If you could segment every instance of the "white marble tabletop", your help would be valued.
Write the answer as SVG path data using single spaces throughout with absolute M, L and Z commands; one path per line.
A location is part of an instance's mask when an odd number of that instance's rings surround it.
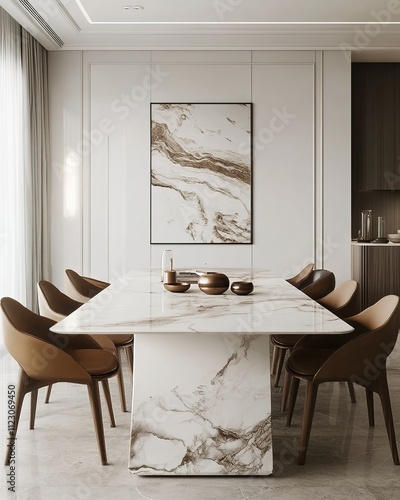
M 217 269 L 229 276 L 230 282 L 243 280 L 252 281 L 254 285 L 253 293 L 246 296 L 238 296 L 228 289 L 223 295 L 208 295 L 202 292 L 196 284 L 192 284 L 189 290 L 183 293 L 172 293 L 164 289 L 160 277 L 160 271 L 132 270 L 70 315 L 50 329 L 57 333 L 105 333 L 109 334 L 132 333 L 180 333 L 184 334 L 243 333 L 269 334 L 273 333 L 290 334 L 296 333 L 301 334 L 324 333 L 328 334 L 345 333 L 352 331 L 351 327 L 281 278 L 264 269 Z

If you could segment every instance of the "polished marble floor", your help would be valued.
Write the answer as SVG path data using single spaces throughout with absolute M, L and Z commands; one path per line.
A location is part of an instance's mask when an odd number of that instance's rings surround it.
M 285 427 L 285 415 L 279 412 L 280 388 L 273 391 L 274 458 L 275 472 L 271 477 L 134 477 L 127 472 L 127 462 L 130 413 L 122 414 L 119 409 L 118 392 L 114 378 L 111 383 L 117 427 L 111 430 L 105 414 L 105 431 L 110 466 L 100 466 L 86 390 L 83 386 L 59 384 L 54 387 L 50 404 L 44 405 L 44 388 L 39 396 L 35 431 L 30 431 L 28 421 L 28 403 L 24 406 L 18 433 L 16 476 L 16 493 L 7 492 L 7 468 L 3 467 L 0 483 L 0 498 L 24 500 L 100 500 L 104 499 L 153 500 L 229 500 L 294 499 L 298 500 L 337 499 L 387 500 L 400 498 L 400 466 L 393 466 L 380 406 L 376 400 L 376 422 L 374 428 L 368 428 L 364 391 L 356 386 L 357 404 L 351 404 L 345 384 L 326 384 L 320 388 L 306 465 L 301 467 L 296 464 L 296 458 L 302 406 L 300 396 L 291 428 Z M 5 446 L 7 402 L 5 395 L 8 384 L 17 383 L 17 368 L 8 355 L 0 350 L 1 390 L 0 410 L 1 442 Z M 400 342 L 389 360 L 388 374 L 398 443 L 400 448 Z M 131 387 L 127 377 L 129 393 Z

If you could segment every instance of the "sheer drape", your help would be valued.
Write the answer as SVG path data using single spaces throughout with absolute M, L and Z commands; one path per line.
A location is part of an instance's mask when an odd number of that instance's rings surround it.
M 23 82 L 22 73 L 21 45 L 21 27 L 0 7 L 0 174 L 1 178 L 0 185 L 0 296 L 11 296 L 27 304 L 26 269 L 26 236 L 25 231 L 26 221 L 25 217 L 24 150 Z
M 26 219 L 25 233 L 27 246 L 26 265 L 26 283 L 28 298 L 32 298 L 32 306 L 34 310 L 37 306 L 37 297 L 36 284 L 39 280 L 48 278 L 48 235 L 47 212 L 47 176 L 49 152 L 48 98 L 47 75 L 47 51 L 26 30 L 22 29 L 22 71 L 24 87 L 24 114 L 27 118 L 28 122 L 24 152 L 25 156 L 25 197 Z
M 0 7 L 0 190 L 0 296 L 12 296 L 34 310 L 37 306 L 36 281 L 48 277 L 47 180 L 48 156 L 47 53 L 40 44 L 4 11 Z

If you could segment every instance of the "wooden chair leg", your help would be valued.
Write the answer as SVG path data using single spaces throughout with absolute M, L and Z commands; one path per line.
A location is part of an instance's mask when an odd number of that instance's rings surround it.
M 30 430 L 33 430 L 35 425 L 35 420 L 37 404 L 38 390 L 36 389 L 31 391 L 31 397 L 30 416 Z
M 97 380 L 92 380 L 92 383 L 87 386 L 94 424 L 95 431 L 102 465 L 108 465 L 107 458 L 104 431 L 100 401 L 99 389 Z
M 300 382 L 300 379 L 296 378 L 297 377 L 292 377 L 289 402 L 289 408 L 286 422 L 286 426 L 290 426 L 297 397 L 298 390 Z
M 285 371 L 284 380 L 283 384 L 281 402 L 280 412 L 286 411 L 287 405 L 287 400 L 289 395 L 291 380 L 292 378 L 290 374 L 286 369 Z M 289 357 L 294 349 L 288 349 L 287 357 Z
M 270 371 L 271 375 L 275 375 L 276 374 L 277 360 L 277 353 L 278 349 L 271 341 L 272 353 L 271 369 Z
M 114 416 L 109 386 L 108 379 L 103 379 L 102 382 L 103 391 L 104 393 L 106 402 L 108 409 L 110 420 L 110 427 L 114 428 L 115 427 L 116 427 Z
M 371 389 L 367 388 L 365 389 L 366 393 L 367 408 L 368 414 L 369 426 L 373 427 L 374 425 L 374 409 L 373 392 Z
M 312 381 L 307 381 L 305 401 L 300 443 L 299 455 L 298 460 L 298 465 L 304 465 L 306 457 L 312 424 L 315 407 L 316 399 L 318 390 L 318 386 L 313 384 Z
M 283 387 L 282 391 L 281 404 L 280 411 L 282 412 L 286 411 L 287 407 L 288 398 L 289 396 L 292 378 L 292 377 L 286 369 L 285 373 Z
M 45 404 L 49 403 L 51 393 L 52 389 L 52 384 L 50 384 L 47 389 L 45 400 Z
M 349 380 L 347 383 L 350 396 L 351 402 L 351 403 L 355 404 L 356 402 L 356 398 L 354 389 L 354 385 L 352 381 Z
M 117 360 L 118 358 L 119 368 L 117 374 L 117 378 L 119 390 L 119 394 L 121 410 L 123 412 L 127 412 L 127 408 L 126 401 L 124 385 L 123 374 L 122 368 L 120 348 L 117 348 L 116 350 Z
M 386 372 L 382 371 L 376 383 L 377 391 L 379 395 L 381 401 L 385 422 L 388 437 L 393 460 L 395 465 L 400 465 L 395 433 L 392 410 L 391 406 L 390 397 L 387 381 Z
M 277 363 L 274 387 L 278 387 L 281 374 L 284 363 L 286 353 L 286 349 L 284 349 L 276 346 L 274 347 L 278 350 L 277 355 Z

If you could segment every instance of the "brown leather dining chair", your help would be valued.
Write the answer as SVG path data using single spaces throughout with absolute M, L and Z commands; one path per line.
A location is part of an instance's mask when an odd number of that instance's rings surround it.
M 117 374 L 118 368 L 118 360 L 113 354 L 103 349 L 89 336 L 81 336 L 77 345 L 74 336 L 53 334 L 49 329 L 55 324 L 54 320 L 37 315 L 12 298 L 5 297 L 0 300 L 1 314 L 1 321 L 5 346 L 9 353 L 20 365 L 20 372 L 15 407 L 15 425 L 7 447 L 6 465 L 10 464 L 10 455 L 15 443 L 19 420 L 24 399 L 26 394 L 31 394 L 30 428 L 34 429 L 36 412 L 38 389 L 59 382 L 68 382 L 76 384 L 83 384 L 87 386 L 99 451 L 102 465 L 107 465 L 107 458 L 98 383 L 102 383 L 110 416 L 111 426 L 115 427 L 108 382 L 109 378 Z
M 300 289 L 306 286 L 311 283 L 312 279 L 312 274 L 314 267 L 314 263 L 309 263 L 296 275 L 286 280 L 287 282 Z
M 81 302 L 86 302 L 109 286 L 109 283 L 93 278 L 81 275 L 70 269 L 66 269 L 65 273 L 67 293 L 71 298 Z M 117 353 L 118 359 L 121 365 L 121 354 L 123 350 L 126 356 L 131 376 L 133 378 L 133 346 L 134 336 L 127 334 L 111 335 L 110 338 L 114 343 L 117 349 Z M 125 394 L 122 368 L 118 374 L 118 379 L 121 408 L 123 412 L 127 411 L 126 399 Z
M 64 294 L 54 285 L 47 281 L 43 280 L 37 283 L 39 313 L 40 315 L 51 319 L 56 322 L 60 321 L 77 309 L 83 304 L 76 301 Z M 100 346 L 102 348 L 117 356 L 117 350 L 113 342 L 105 335 L 96 334 L 91 336 Z M 45 403 L 49 402 L 52 386 L 50 384 L 46 394 Z M 77 335 L 74 342 L 79 343 L 79 338 Z
M 318 300 L 317 302 L 340 318 L 343 319 L 358 313 L 358 298 L 359 286 L 356 280 L 348 280 L 340 285 L 334 290 L 324 297 Z M 309 336 L 314 345 L 320 347 L 333 348 L 342 344 L 345 337 L 344 335 L 341 340 L 338 336 L 318 334 L 320 335 Z M 285 371 L 284 383 L 283 384 L 281 404 L 281 411 L 285 411 L 287 406 L 287 401 L 290 388 L 291 377 L 288 371 Z M 348 385 L 350 396 L 352 403 L 356 403 L 356 399 L 353 385 L 349 380 Z M 294 348 L 303 336 L 298 336 L 297 341 L 294 337 L 295 344 L 287 351 L 289 356 Z
M 334 290 L 335 286 L 335 275 L 330 271 L 322 269 L 317 270 L 313 270 L 310 277 L 311 283 L 308 284 L 300 290 L 312 299 L 317 300 L 325 296 Z M 278 387 L 287 351 L 290 351 L 298 340 L 300 339 L 300 335 L 280 335 L 279 334 L 270 336 L 274 351 L 274 358 L 272 363 L 274 368 L 275 376 L 274 387 Z
M 388 295 L 360 313 L 345 320 L 356 330 L 347 336 L 347 340 L 338 348 L 326 348 L 310 347 L 309 340 L 313 336 L 307 335 L 298 343 L 287 361 L 286 368 L 292 376 L 292 383 L 287 421 L 290 426 L 300 381 L 306 380 L 306 391 L 298 460 L 299 466 L 305 463 L 317 395 L 320 384 L 327 382 L 342 381 L 350 381 L 365 387 L 366 393 L 369 425 L 374 426 L 374 415 L 373 394 L 377 393 L 381 401 L 386 428 L 394 465 L 400 465 L 398 454 L 386 370 L 386 360 L 392 351 L 398 336 L 400 313 L 400 297 L 393 295 Z
M 38 299 L 40 314 L 56 321 L 60 321 L 66 316 L 70 314 L 83 304 L 71 298 L 62 292 L 54 285 L 50 282 L 43 280 L 38 283 Z M 121 350 L 125 351 L 131 373 L 133 373 L 133 354 L 131 357 L 133 336 L 124 334 L 108 336 L 105 334 L 90 335 L 104 348 L 112 352 L 117 356 L 119 363 L 119 370 L 117 376 L 119 391 L 121 410 L 126 413 L 127 407 L 121 359 Z M 45 402 L 49 401 L 51 387 L 50 385 L 47 393 Z
M 86 302 L 93 297 L 109 286 L 111 284 L 94 278 L 83 276 L 71 269 L 65 269 L 65 283 L 67 294 L 68 296 L 77 301 L 82 303 Z
M 312 278 L 312 274 L 314 267 L 314 263 L 309 263 L 297 274 L 290 278 L 286 279 L 287 282 L 299 289 L 301 289 L 311 283 Z M 271 338 L 271 341 L 273 352 L 271 367 L 271 374 L 276 374 L 278 367 L 278 361 L 280 366 L 280 372 L 282 371 L 283 361 L 281 357 L 282 353 L 279 352 L 279 348 L 275 347 L 275 346 Z M 279 382 L 280 375 L 279 374 L 278 381 Z
M 335 289 L 336 281 L 334 273 L 328 270 L 324 269 L 314 269 L 311 274 L 311 282 L 305 286 L 301 288 L 302 292 L 314 300 L 318 300 L 325 296 L 329 293 Z

